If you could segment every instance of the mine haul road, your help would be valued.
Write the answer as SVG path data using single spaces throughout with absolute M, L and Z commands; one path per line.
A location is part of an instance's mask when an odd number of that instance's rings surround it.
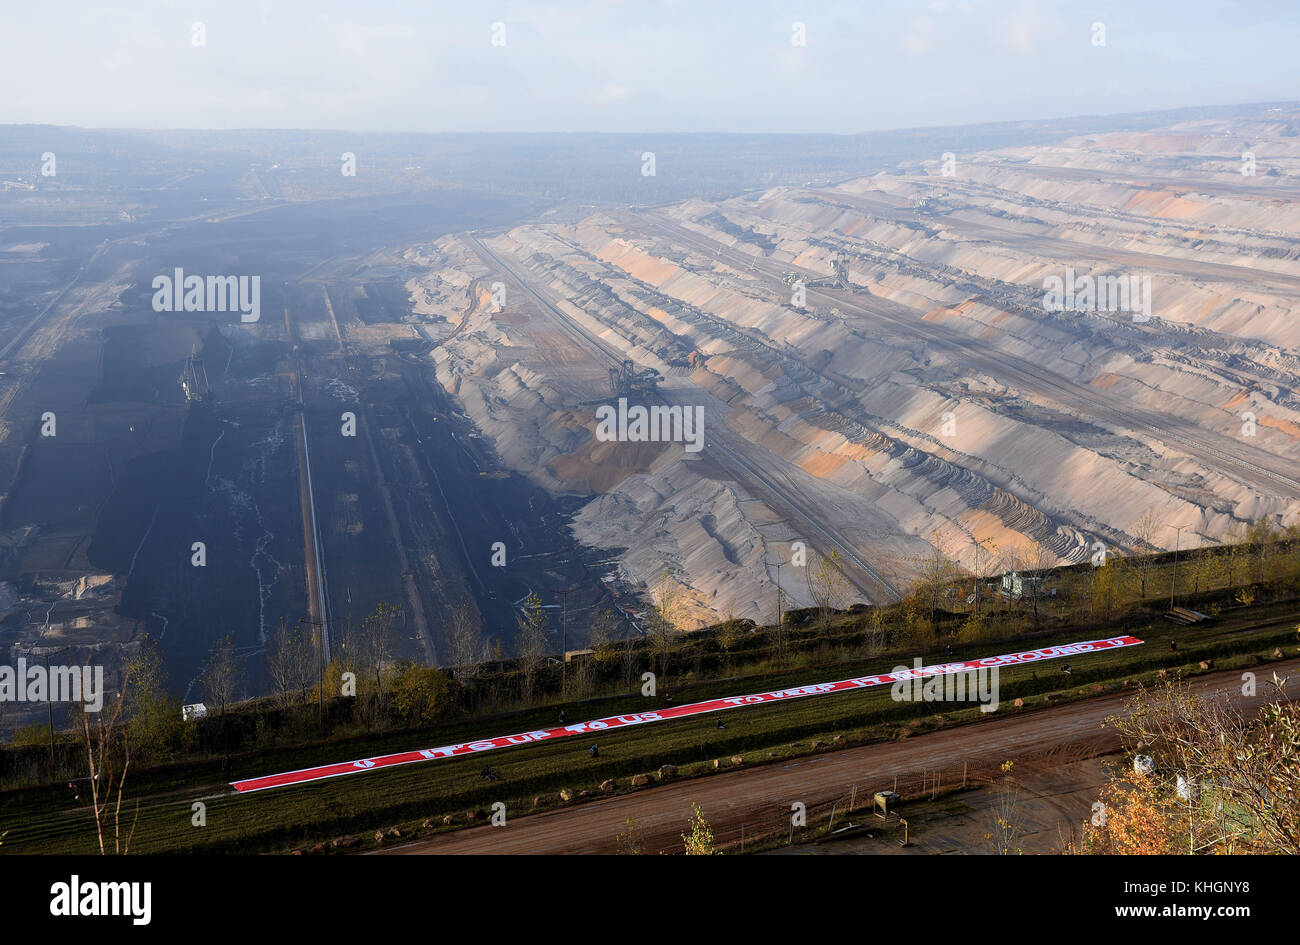
M 909 738 L 747 767 L 708 777 L 664 784 L 561 809 L 508 820 L 506 827 L 478 826 L 372 852 L 386 854 L 605 854 L 617 853 L 616 837 L 627 830 L 627 820 L 634 817 L 642 830 L 645 852 L 679 852 L 692 804 L 698 803 L 718 836 L 734 837 L 741 825 L 769 821 L 790 811 L 792 802 L 803 801 L 809 808 L 845 797 L 856 785 L 859 797 L 891 786 L 893 778 L 969 764 L 973 771 L 1006 761 L 1050 760 L 1069 761 L 1114 752 L 1121 746 L 1116 732 L 1101 725 L 1105 718 L 1120 714 L 1133 692 L 1127 691 L 1015 715 L 1001 716 Z M 1191 681 L 1196 693 L 1224 692 L 1238 705 L 1256 707 L 1276 697 L 1264 677 L 1293 675 L 1300 671 L 1300 658 L 1260 667 L 1257 696 L 1242 697 L 1240 670 L 1209 674 Z

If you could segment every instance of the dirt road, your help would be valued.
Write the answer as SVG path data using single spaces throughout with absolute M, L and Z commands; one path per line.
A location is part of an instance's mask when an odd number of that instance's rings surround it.
M 748 768 L 696 780 L 673 783 L 508 821 L 507 827 L 474 827 L 375 852 L 403 854 L 593 854 L 616 852 L 616 839 L 630 817 L 638 820 L 647 852 L 678 851 L 692 803 L 699 803 L 719 837 L 734 835 L 742 824 L 771 819 L 800 800 L 810 808 L 844 796 L 856 785 L 860 794 L 890 787 L 894 777 L 970 764 L 972 770 L 985 770 L 1006 760 L 1072 761 L 1116 750 L 1119 739 L 1101 724 L 1106 717 L 1119 713 L 1131 694 L 1122 692 L 1048 710 L 1005 716 L 920 736 Z M 1195 680 L 1194 690 L 1204 693 L 1224 690 L 1240 705 L 1257 705 L 1272 697 L 1269 675 L 1300 675 L 1300 659 L 1263 666 L 1256 672 L 1259 694 L 1250 699 L 1240 696 L 1241 672 L 1214 673 Z

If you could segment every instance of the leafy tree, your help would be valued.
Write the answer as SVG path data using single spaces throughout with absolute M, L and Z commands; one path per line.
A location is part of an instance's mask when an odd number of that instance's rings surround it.
M 644 832 L 639 822 L 633 816 L 625 819 L 625 830 L 616 836 L 615 840 L 618 853 L 622 855 L 639 855 L 644 853 Z
M 1189 852 L 1295 854 L 1300 852 L 1300 703 L 1285 701 L 1285 680 L 1271 681 L 1279 697 L 1254 715 L 1220 695 L 1199 696 L 1185 683 L 1169 683 L 1155 690 L 1142 689 L 1126 707 L 1126 714 L 1106 721 L 1119 732 L 1127 745 L 1153 757 L 1156 770 L 1146 775 L 1132 773 L 1112 778 L 1102 791 L 1104 822 L 1085 825 L 1083 838 L 1067 850 L 1073 853 L 1185 853 Z
M 697 803 L 693 803 L 687 832 L 681 836 L 687 855 L 711 855 L 716 854 L 714 834 L 701 808 Z
M 153 761 L 169 751 L 180 747 L 178 736 L 183 728 L 180 699 L 168 693 L 165 686 L 165 674 L 161 653 L 150 637 L 146 636 L 137 651 L 125 661 L 125 673 L 133 682 L 132 698 L 125 712 L 127 734 L 135 748 L 137 758 L 143 763 Z
M 433 723 L 445 714 L 451 703 L 450 689 L 447 675 L 438 668 L 408 663 L 399 669 L 392 682 L 391 705 L 394 715 L 407 725 L 421 725 Z
M 719 625 L 716 636 L 717 641 L 723 652 L 726 663 L 730 668 L 732 657 L 732 652 L 740 643 L 746 630 L 746 623 L 735 617 L 733 607 L 729 605 L 723 622 Z
M 1000 767 L 1003 776 L 998 787 L 988 833 L 983 837 L 995 855 L 1019 855 L 1024 851 L 1015 844 L 1025 835 L 1024 824 L 1019 805 L 1019 786 L 1012 774 L 1014 762 L 1007 760 Z

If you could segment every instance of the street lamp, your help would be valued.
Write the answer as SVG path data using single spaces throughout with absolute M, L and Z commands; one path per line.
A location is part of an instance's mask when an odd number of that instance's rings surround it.
M 1173 561 L 1173 566 L 1171 574 L 1170 612 L 1174 609 L 1176 571 L 1181 534 L 1181 530 L 1190 526 L 1184 525 L 1166 525 L 1176 530 L 1175 557 Z

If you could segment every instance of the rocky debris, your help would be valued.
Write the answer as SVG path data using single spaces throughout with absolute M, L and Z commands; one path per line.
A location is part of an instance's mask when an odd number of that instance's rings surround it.
M 658 769 L 657 776 L 660 781 L 667 781 L 677 776 L 677 766 L 670 764 L 664 764 Z
M 630 782 L 632 787 L 642 787 L 650 784 L 651 780 L 650 776 L 646 774 L 637 774 L 632 777 Z
M 559 791 L 559 798 L 562 803 L 569 804 L 574 798 L 574 793 L 571 789 L 566 787 Z
M 1198 665 L 1201 670 L 1210 670 L 1213 666 L 1213 659 L 1201 660 Z
M 361 838 L 352 834 L 332 840 L 330 846 L 335 849 L 350 849 L 361 844 Z
M 600 792 L 609 793 L 614 791 L 616 787 L 616 783 L 614 779 L 608 779 L 600 783 Z

